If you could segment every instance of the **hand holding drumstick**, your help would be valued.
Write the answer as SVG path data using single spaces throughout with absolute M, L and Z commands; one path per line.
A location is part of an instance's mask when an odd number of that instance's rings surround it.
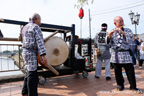
M 47 61 L 47 60 L 44 54 L 43 56 L 41 56 L 42 61 L 40 61 L 44 64 L 45 64 L 46 67 Z
M 109 32 L 108 37 L 110 39 L 112 35 L 115 31 L 117 31 L 125 36 L 125 32 L 120 29 L 125 25 L 122 26 L 113 30 Z

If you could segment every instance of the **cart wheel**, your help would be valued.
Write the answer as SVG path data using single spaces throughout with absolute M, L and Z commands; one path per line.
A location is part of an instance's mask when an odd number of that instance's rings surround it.
M 46 78 L 42 76 L 37 77 L 39 78 L 39 84 L 43 85 L 46 81 Z
M 82 74 L 83 77 L 86 78 L 88 77 L 88 72 L 87 71 L 83 71 Z

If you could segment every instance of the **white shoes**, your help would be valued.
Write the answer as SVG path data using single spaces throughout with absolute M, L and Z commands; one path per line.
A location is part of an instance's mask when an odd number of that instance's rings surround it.
M 141 65 L 140 67 L 139 65 L 139 69 L 142 69 Z

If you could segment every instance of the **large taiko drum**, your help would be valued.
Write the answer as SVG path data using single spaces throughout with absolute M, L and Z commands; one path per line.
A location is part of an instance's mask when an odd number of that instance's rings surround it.
M 59 37 L 52 37 L 45 42 L 46 52 L 47 63 L 50 64 L 50 65 L 56 67 L 54 66 L 58 66 L 64 63 L 67 59 L 69 54 L 69 50 L 67 45 L 64 40 Z M 43 65 L 40 59 L 41 58 L 38 58 L 38 62 L 42 65 Z

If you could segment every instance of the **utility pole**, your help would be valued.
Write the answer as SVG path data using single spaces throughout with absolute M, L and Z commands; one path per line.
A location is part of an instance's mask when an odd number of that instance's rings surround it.
M 90 55 L 89 53 L 90 57 L 90 63 L 91 69 L 93 65 L 92 64 L 92 52 L 91 48 L 92 50 L 91 39 L 91 22 L 90 9 L 88 10 L 89 14 L 89 45 L 88 49 L 90 49 Z
M 89 12 L 89 33 L 90 37 L 88 38 L 91 38 L 91 20 L 90 13 L 90 9 L 88 10 Z
M 141 15 L 137 13 L 135 14 L 131 11 L 129 14 L 132 24 L 135 24 L 135 33 L 137 37 L 137 28 L 136 28 L 139 23 L 140 16 Z
M 82 38 L 82 19 L 80 19 L 80 38 Z

